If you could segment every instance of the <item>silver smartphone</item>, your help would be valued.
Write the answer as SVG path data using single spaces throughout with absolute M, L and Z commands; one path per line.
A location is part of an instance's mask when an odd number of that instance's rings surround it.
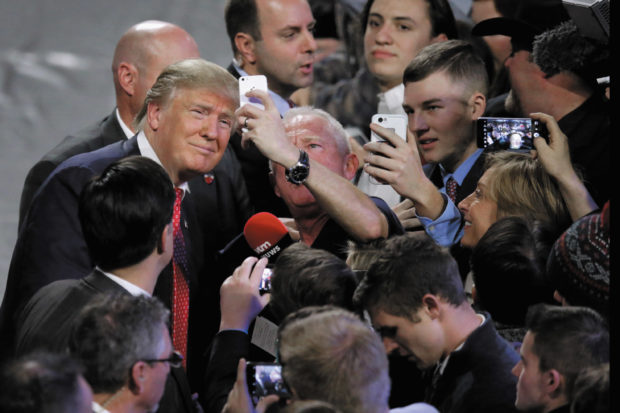
M 239 78 L 240 107 L 248 103 L 258 107 L 264 110 L 264 106 L 259 99 L 252 97 L 247 97 L 246 94 L 247 92 L 258 89 L 267 92 L 267 78 L 263 75 L 255 75 L 251 76 L 243 76 Z
M 383 114 L 379 113 L 372 116 L 372 123 L 375 123 L 394 132 L 405 141 L 407 141 L 407 116 L 403 114 Z M 374 132 L 371 132 L 371 142 L 385 142 L 389 144 L 386 140 L 381 137 Z M 372 184 L 382 185 L 387 183 L 378 180 L 371 176 L 369 180 Z

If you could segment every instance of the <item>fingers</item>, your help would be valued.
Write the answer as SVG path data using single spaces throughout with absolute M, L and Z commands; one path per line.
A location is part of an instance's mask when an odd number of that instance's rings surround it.
M 255 284 L 257 289 L 259 285 L 262 277 L 262 275 L 266 267 L 268 262 L 268 258 L 261 258 L 261 259 L 257 261 L 249 277 L 250 281 L 254 286 Z
M 270 405 L 271 405 L 279 401 L 279 396 L 275 395 L 269 395 L 260 399 L 256 406 L 256 413 L 264 413 Z
M 375 123 L 370 123 L 370 129 L 382 138 L 386 140 L 390 143 L 397 148 L 404 145 L 405 143 L 404 139 L 396 134 L 395 132 L 389 129 L 383 127 Z
M 243 386 L 247 385 L 246 384 L 246 362 L 244 358 L 240 358 L 238 364 L 236 381 L 236 385 Z
M 245 96 L 259 98 L 265 107 L 265 111 L 277 111 L 275 104 L 269 94 L 269 93 L 262 90 L 254 89 L 254 90 L 247 92 Z
M 241 279 L 245 279 L 249 278 L 253 267 L 258 260 L 256 257 L 249 256 L 251 257 L 247 257 L 239 267 L 237 267 L 233 273 L 233 278 Z

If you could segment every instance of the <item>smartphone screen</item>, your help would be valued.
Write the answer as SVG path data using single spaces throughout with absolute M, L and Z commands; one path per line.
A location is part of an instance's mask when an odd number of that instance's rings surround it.
M 539 121 L 528 118 L 506 118 L 482 117 L 477 120 L 477 146 L 481 148 L 488 148 L 492 150 L 528 151 L 534 149 L 533 142 L 533 138 L 538 137 L 546 137 L 546 133 L 543 125 Z
M 281 365 L 274 363 L 260 363 L 248 362 L 246 374 L 248 384 L 248 388 L 254 404 L 258 403 L 260 398 L 274 393 L 282 398 L 290 398 L 290 392 L 282 377 Z

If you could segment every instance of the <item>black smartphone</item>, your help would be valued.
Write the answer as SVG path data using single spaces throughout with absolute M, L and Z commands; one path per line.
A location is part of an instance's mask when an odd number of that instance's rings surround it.
M 248 362 L 246 366 L 246 374 L 248 390 L 255 406 L 262 397 L 272 394 L 278 395 L 282 399 L 286 399 L 292 397 L 290 392 L 282 377 L 282 372 L 281 365 L 276 363 L 256 362 Z
M 534 149 L 533 139 L 537 137 L 542 137 L 548 140 L 548 134 L 545 125 L 540 121 L 529 118 L 510 118 L 482 117 L 477 120 L 477 146 L 480 148 L 487 148 L 491 150 L 503 150 L 522 151 L 529 152 L 529 150 Z

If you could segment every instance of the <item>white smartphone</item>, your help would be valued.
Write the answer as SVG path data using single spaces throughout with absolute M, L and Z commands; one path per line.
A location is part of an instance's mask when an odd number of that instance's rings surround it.
M 403 114 L 383 114 L 379 113 L 372 116 L 371 121 L 383 127 L 391 130 L 404 140 L 407 141 L 407 116 Z M 385 142 L 387 141 L 374 132 L 371 132 L 371 142 Z M 373 184 L 382 185 L 387 183 L 378 180 L 370 175 L 369 181 Z
M 263 75 L 255 75 L 251 76 L 243 76 L 239 78 L 240 107 L 248 103 L 256 106 L 264 110 L 264 106 L 259 99 L 245 96 L 247 92 L 258 89 L 267 92 L 267 78 Z
M 403 114 L 376 114 L 372 116 L 371 121 L 385 128 L 389 129 L 393 131 L 404 140 L 407 141 L 407 116 Z M 371 141 L 378 142 L 382 142 L 386 140 L 382 138 L 373 132 L 371 134 Z

